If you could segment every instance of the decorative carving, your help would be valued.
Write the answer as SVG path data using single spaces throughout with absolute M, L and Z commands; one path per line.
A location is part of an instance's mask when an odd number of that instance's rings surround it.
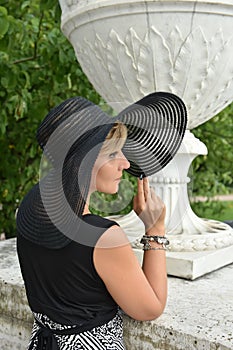
M 107 52 L 106 50 L 107 58 L 107 66 L 112 80 L 114 85 L 117 89 L 120 96 L 120 100 L 126 101 L 135 100 L 135 96 L 138 96 L 139 92 L 138 88 L 137 73 L 133 60 L 133 52 L 130 52 L 128 47 L 125 43 L 114 30 L 111 30 L 108 40 L 107 45 Z M 126 78 L 126 77 L 130 77 L 130 81 Z M 124 64 L 121 63 L 124 62 Z
M 225 106 L 233 97 L 232 87 L 233 75 L 233 69 L 232 65 L 233 55 L 232 49 L 233 43 L 233 36 L 224 42 L 222 28 L 218 29 L 211 39 L 207 41 L 203 30 L 200 26 L 194 29 L 183 39 L 181 30 L 177 25 L 166 38 L 152 25 L 141 39 L 135 29 L 130 27 L 125 37 L 121 37 L 115 30 L 111 29 L 106 42 L 97 33 L 91 43 L 87 38 L 75 45 L 78 59 L 82 62 L 82 67 L 91 80 L 107 101 L 115 107 L 115 103 L 119 102 L 118 108 L 120 109 L 151 91 L 160 90 L 170 91 L 179 95 L 187 102 L 189 113 L 189 130 L 209 119 Z M 103 89 L 95 78 L 104 74 L 106 77 L 105 84 L 110 84 L 109 89 Z M 117 90 L 117 94 L 110 94 L 110 89 Z M 94 55 L 95 64 L 89 62 L 93 59 L 90 57 Z
M 171 77 L 166 73 L 168 72 L 162 68 L 165 67 L 170 67 L 172 64 L 171 58 L 170 51 L 168 47 L 164 38 L 158 30 L 152 26 L 147 32 L 139 50 L 138 65 L 137 72 L 138 70 L 138 79 L 140 83 L 140 89 L 144 96 L 148 91 L 165 90 L 168 80 Z

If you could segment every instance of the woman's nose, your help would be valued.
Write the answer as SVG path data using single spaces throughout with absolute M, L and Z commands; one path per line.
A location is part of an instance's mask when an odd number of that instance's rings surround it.
M 124 169 L 128 169 L 130 167 L 130 163 L 125 156 L 121 150 L 120 159 L 122 171 Z

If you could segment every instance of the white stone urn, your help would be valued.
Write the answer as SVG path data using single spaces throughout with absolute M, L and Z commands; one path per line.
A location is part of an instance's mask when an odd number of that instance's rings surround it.
M 204 144 L 193 136 L 190 130 L 207 121 L 233 101 L 233 0 L 166 0 L 162 1 L 154 0 L 60 0 L 62 12 L 62 30 L 73 46 L 78 60 L 83 70 L 95 88 L 108 104 L 118 111 L 152 91 L 168 91 L 176 94 L 184 100 L 188 109 L 188 127 L 182 146 L 173 161 L 161 172 L 150 178 L 150 182 L 167 206 L 167 224 L 171 245 L 171 252 L 214 250 L 231 246 L 233 242 L 233 231 L 228 225 L 215 221 L 198 218 L 191 210 L 187 192 L 187 173 L 192 160 L 198 155 L 208 154 Z M 117 218 L 132 238 L 138 242 L 143 230 L 134 214 L 130 213 L 127 217 Z

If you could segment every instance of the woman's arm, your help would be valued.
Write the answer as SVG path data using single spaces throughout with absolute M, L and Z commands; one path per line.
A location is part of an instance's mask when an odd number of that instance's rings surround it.
M 143 264 L 142 269 L 122 229 L 117 226 L 113 226 L 105 232 L 100 239 L 94 251 L 94 264 L 97 271 L 104 282 L 109 292 L 120 307 L 131 317 L 138 320 L 151 320 L 160 316 L 164 309 L 166 303 L 167 293 L 167 281 L 165 252 L 162 250 L 149 250 L 144 252 Z M 150 190 L 147 179 L 139 180 L 138 187 L 138 193 L 134 200 L 134 209 L 145 224 L 147 235 L 164 235 L 164 224 L 165 210 L 163 202 L 155 196 L 154 192 Z M 159 247 L 158 243 L 152 242 L 150 246 Z

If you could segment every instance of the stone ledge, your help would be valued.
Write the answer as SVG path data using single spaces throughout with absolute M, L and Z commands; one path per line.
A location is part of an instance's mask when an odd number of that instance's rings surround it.
M 169 292 L 167 305 L 164 313 L 159 319 L 149 322 L 138 322 L 124 315 L 124 323 L 125 341 L 127 350 L 198 350 L 202 349 L 209 350 L 233 350 L 233 287 L 233 263 L 219 270 L 193 281 L 189 281 L 169 276 Z M 15 249 L 15 239 L 0 242 L 0 338 L 1 350 L 25 350 L 30 334 L 32 319 L 26 298 Z
M 134 349 L 141 350 L 195 350 L 199 349 L 212 350 L 233 350 L 233 264 L 204 276 L 194 281 L 189 281 L 182 279 L 173 277 L 169 277 L 169 289 L 167 305 L 164 314 L 157 320 L 150 322 L 138 322 L 125 317 L 126 342 L 130 350 L 129 344 L 134 344 Z

